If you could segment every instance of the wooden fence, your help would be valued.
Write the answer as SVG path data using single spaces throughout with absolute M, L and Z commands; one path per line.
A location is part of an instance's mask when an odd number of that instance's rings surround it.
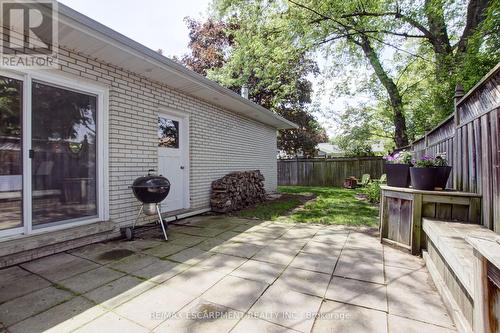
M 382 175 L 384 162 L 381 157 L 366 157 L 364 158 L 344 158 L 322 159 L 302 159 L 278 160 L 278 185 L 285 185 L 320 186 L 333 186 L 338 187 L 342 186 L 345 179 L 351 176 L 359 178 L 364 174 L 370 174 L 372 178 L 378 178 Z
M 439 154 L 445 155 L 453 167 L 453 171 L 448 186 L 457 190 L 482 194 L 482 224 L 498 233 L 500 229 L 500 93 L 500 63 L 472 89 L 464 95 L 462 89 L 457 89 L 455 99 L 455 113 L 448 118 L 421 138 L 412 143 L 410 147 L 417 158 L 426 155 L 435 156 Z

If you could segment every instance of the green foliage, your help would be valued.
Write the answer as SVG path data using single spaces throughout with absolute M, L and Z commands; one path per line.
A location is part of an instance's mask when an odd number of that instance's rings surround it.
M 214 0 L 214 9 L 218 16 L 236 20 L 242 27 L 237 38 L 237 46 L 228 67 L 211 73 L 222 81 L 245 82 L 253 75 L 259 78 L 263 87 L 280 81 L 274 79 L 287 70 L 288 63 L 295 62 L 303 55 L 322 54 L 327 64 L 326 73 L 336 84 L 336 95 L 368 93 L 376 100 L 377 117 L 385 120 L 391 126 L 381 126 L 380 131 L 400 144 L 407 138 L 411 140 L 423 134 L 453 112 L 453 96 L 456 83 L 461 82 L 467 91 L 500 60 L 500 35 L 499 26 L 500 0 L 477 1 L 472 3 L 455 0 L 424 0 L 396 2 L 384 0 L 364 1 L 314 0 L 253 0 Z M 279 96 L 285 95 L 293 91 L 293 84 L 278 84 Z M 366 151 L 362 144 L 352 150 L 357 154 Z M 358 128 L 353 126 L 345 131 L 357 132 Z M 359 75 L 368 71 L 369 76 Z M 354 132 L 353 137 L 360 137 Z M 359 128 L 367 126 L 362 123 Z
M 318 223 L 332 225 L 332 224 L 358 226 L 376 226 L 378 222 L 378 207 L 361 200 L 356 199 L 354 191 L 340 188 L 324 187 L 288 186 L 281 186 L 278 190 L 282 193 L 294 193 L 298 194 L 313 193 L 317 195 L 316 199 L 305 204 L 304 209 L 299 210 L 279 221 L 287 221 L 309 223 Z
M 354 108 L 350 107 L 338 118 L 339 134 L 332 139 L 332 143 L 337 145 L 345 152 L 347 156 L 357 157 L 364 156 L 374 156 L 372 149 L 372 145 L 382 140 L 389 140 L 388 145 L 388 151 L 392 146 L 392 137 L 386 133 L 389 126 L 391 125 L 387 123 L 384 118 L 380 116 L 377 108 L 363 107 Z
M 206 22 L 202 23 L 187 19 L 188 26 L 190 30 L 190 44 L 191 54 L 183 57 L 182 61 L 186 66 L 199 73 L 206 76 L 239 93 L 240 88 L 245 84 L 249 89 L 249 99 L 277 113 L 298 125 L 298 129 L 280 131 L 278 139 L 278 148 L 292 155 L 302 152 L 306 156 L 315 155 L 317 143 L 328 141 L 325 131 L 308 109 L 311 102 L 312 86 L 308 76 L 317 74 L 317 66 L 303 50 L 279 47 L 272 41 L 274 37 L 268 30 L 276 27 L 263 28 L 256 25 L 252 17 L 258 16 L 261 11 L 250 8 L 240 17 L 229 16 L 226 21 L 210 19 Z
M 412 153 L 406 150 L 402 150 L 402 151 L 394 153 L 395 154 L 384 156 L 384 158 L 387 163 L 396 164 L 412 164 Z
M 422 158 L 418 159 L 413 162 L 415 168 L 416 167 L 424 168 L 429 167 L 438 167 L 447 166 L 447 160 L 440 156 L 435 157 L 427 156 L 423 156 Z
M 372 181 L 374 182 L 370 182 L 367 186 L 363 188 L 363 192 L 367 197 L 368 201 L 372 203 L 378 203 L 380 202 L 380 198 L 381 192 L 380 183 L 376 181 Z

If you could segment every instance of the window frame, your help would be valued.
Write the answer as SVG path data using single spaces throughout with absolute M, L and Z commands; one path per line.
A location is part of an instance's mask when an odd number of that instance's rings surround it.
M 109 90 L 106 86 L 77 77 L 66 75 L 62 73 L 47 72 L 28 70 L 5 70 L 1 69 L 0 75 L 23 81 L 22 137 L 23 159 L 23 227 L 10 229 L 0 231 L 0 241 L 11 235 L 32 235 L 84 225 L 109 220 L 109 192 L 108 137 Z M 68 90 L 97 96 L 96 110 L 97 114 L 97 147 L 96 158 L 97 169 L 96 174 L 97 200 L 97 215 L 87 218 L 70 219 L 52 223 L 38 228 L 33 228 L 32 221 L 32 185 L 31 181 L 32 167 L 29 152 L 31 145 L 32 126 L 31 122 L 32 112 L 32 89 L 33 81 Z

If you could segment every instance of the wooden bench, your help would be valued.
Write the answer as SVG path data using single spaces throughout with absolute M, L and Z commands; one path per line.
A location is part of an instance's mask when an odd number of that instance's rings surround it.
M 474 269 L 476 260 L 475 250 L 469 239 L 477 239 L 489 242 L 499 248 L 495 249 L 500 252 L 500 245 L 496 242 L 497 234 L 480 225 L 467 223 L 448 222 L 435 219 L 423 218 L 422 227 L 425 234 L 425 245 L 426 251 L 423 251 L 423 256 L 429 271 L 443 299 L 454 319 L 458 329 L 463 332 L 471 332 L 478 320 L 477 305 L 483 301 L 477 299 L 479 294 L 476 290 L 476 273 Z M 483 330 L 473 330 L 478 333 Z

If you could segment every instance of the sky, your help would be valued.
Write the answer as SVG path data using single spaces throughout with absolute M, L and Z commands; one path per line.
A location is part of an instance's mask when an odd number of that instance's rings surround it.
M 134 40 L 154 50 L 162 49 L 165 56 L 170 57 L 175 56 L 180 57 L 188 52 L 189 32 L 183 18 L 188 16 L 195 19 L 202 20 L 208 18 L 208 10 L 211 0 L 91 0 L 59 0 L 60 2 Z M 313 100 L 327 115 L 316 114 L 319 121 L 326 130 L 330 137 L 335 136 L 338 131 L 337 124 L 330 115 L 334 112 L 342 112 L 348 104 L 352 105 L 364 102 L 365 98 L 355 98 L 349 97 L 332 100 L 329 93 L 335 86 L 335 82 L 331 81 L 325 83 L 323 92 L 314 95 Z M 312 78 L 314 90 L 319 91 L 321 77 Z
M 154 50 L 162 49 L 165 55 L 170 57 L 175 55 L 179 57 L 188 52 L 187 45 L 189 41 L 187 27 L 183 20 L 187 16 L 197 19 L 206 18 L 211 0 L 113 0 L 58 0 L 62 3 L 99 22 L 128 37 Z

